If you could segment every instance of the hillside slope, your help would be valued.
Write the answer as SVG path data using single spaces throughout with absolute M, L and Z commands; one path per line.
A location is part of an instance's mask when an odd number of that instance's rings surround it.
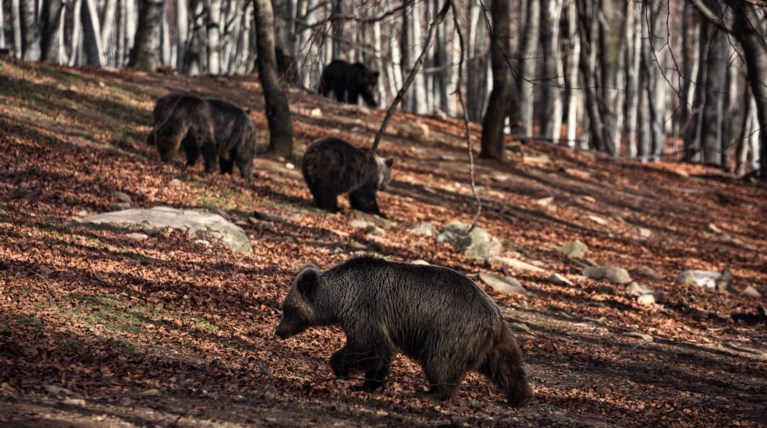
M 500 267 L 465 257 L 444 244 L 407 232 L 415 222 L 430 222 L 439 228 L 452 221 L 470 222 L 473 211 L 462 122 L 398 113 L 379 151 L 396 159 L 392 187 L 378 201 L 390 220 L 381 239 L 350 226 L 351 212 L 331 216 L 312 207 L 295 160 L 257 159 L 253 182 L 160 163 L 153 148 L 144 144 L 154 99 L 173 89 L 224 98 L 252 108 L 262 147 L 268 136 L 260 88 L 254 79 L 148 75 L 115 70 L 75 69 L 0 60 L 0 425 L 56 426 L 66 421 L 82 426 L 180 425 L 189 426 L 356 426 L 383 425 L 656 426 L 751 426 L 767 423 L 764 399 L 767 388 L 767 325 L 733 323 L 730 313 L 755 311 L 765 300 L 739 293 L 749 285 L 767 295 L 767 188 L 735 181 L 702 166 L 605 161 L 592 153 L 568 151 L 551 145 L 514 143 L 508 164 L 477 160 L 477 183 L 484 206 L 480 225 L 503 242 L 506 255 L 542 267 L 542 271 L 510 270 L 533 295 L 492 294 L 513 324 L 524 351 L 536 399 L 520 412 L 508 409 L 495 389 L 476 374 L 467 378 L 455 403 L 440 406 L 414 395 L 427 384 L 417 364 L 397 357 L 386 390 L 373 394 L 347 391 L 356 380 L 334 380 L 326 360 L 345 340 L 338 328 L 310 331 L 284 342 L 273 337 L 282 299 L 299 267 L 310 262 L 326 269 L 365 248 L 399 261 L 422 260 L 455 268 L 476 279 L 479 271 L 503 272 Z M 77 221 L 84 215 L 115 210 L 117 191 L 128 194 L 134 207 L 168 206 L 210 209 L 243 226 L 255 247 L 251 255 L 234 254 L 221 245 L 188 240 L 182 232 L 164 232 L 137 242 L 121 231 L 88 228 Z M 296 122 L 297 154 L 314 138 L 331 135 L 369 146 L 383 116 L 294 90 L 288 95 Z M 581 277 L 584 261 L 573 261 L 554 249 L 576 238 L 589 245 L 588 260 L 627 268 L 651 267 L 661 278 L 634 278 L 658 293 L 659 304 L 642 305 L 621 286 Z M 719 292 L 675 283 L 674 276 L 686 269 L 724 270 L 734 273 L 733 291 Z M 427 140 L 413 141 L 395 134 L 417 120 L 431 128 Z M 280 215 L 283 222 L 250 221 L 254 209 Z M 574 282 L 565 286 L 549 278 L 555 272 Z M 476 142 L 480 128 L 471 127 Z

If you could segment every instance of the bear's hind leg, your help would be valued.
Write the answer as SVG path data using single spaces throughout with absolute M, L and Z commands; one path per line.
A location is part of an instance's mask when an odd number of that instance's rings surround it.
M 230 158 L 231 159 L 225 159 L 220 157 L 219 162 L 220 174 L 231 174 L 233 170 L 234 164 L 234 159 Z
M 430 384 L 430 390 L 425 394 L 435 399 L 441 401 L 445 401 L 453 399 L 457 394 L 459 386 L 465 375 L 466 371 L 462 364 L 456 364 L 452 361 L 445 361 L 437 360 L 423 365 L 424 371 Z
M 215 170 L 218 157 L 216 151 L 215 145 L 209 144 L 205 144 L 202 148 L 202 153 L 204 160 L 206 173 L 211 173 Z
M 333 193 L 317 189 L 310 189 L 313 195 L 316 202 L 318 208 L 333 213 L 335 213 L 339 211 L 337 199 L 337 195 Z
M 364 382 L 360 385 L 351 387 L 351 389 L 357 391 L 364 391 L 369 392 L 383 387 L 385 383 L 385 379 L 389 372 L 391 363 L 391 357 L 385 356 L 374 356 L 370 361 L 366 369 Z

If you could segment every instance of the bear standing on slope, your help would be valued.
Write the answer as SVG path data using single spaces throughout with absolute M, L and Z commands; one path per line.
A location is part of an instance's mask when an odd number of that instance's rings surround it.
M 163 123 L 170 113 L 178 100 L 179 99 L 184 96 L 184 94 L 178 93 L 170 93 L 157 99 L 152 114 L 152 130 L 148 135 L 146 141 L 147 145 L 154 145 L 155 143 L 154 137 L 156 128 Z
M 378 104 L 373 96 L 373 92 L 378 82 L 379 72 L 370 70 L 363 63 L 356 63 L 352 64 L 342 60 L 334 60 L 324 68 L 321 77 L 319 91 L 322 95 L 327 97 L 332 90 L 338 102 L 345 102 L 357 105 L 360 94 L 368 107 L 376 107 Z
M 354 371 L 365 371 L 365 382 L 353 389 L 372 390 L 383 386 L 394 354 L 398 349 L 420 363 L 431 386 L 429 394 L 440 401 L 455 398 L 459 386 L 468 371 L 479 371 L 498 386 L 512 407 L 521 407 L 533 396 L 527 381 L 520 349 L 498 306 L 472 281 L 458 272 L 442 267 L 394 263 L 371 257 L 360 257 L 322 272 L 313 266 L 303 267 L 283 303 L 283 314 L 275 334 L 284 340 L 296 335 L 310 327 L 340 324 L 346 335 L 346 345 L 334 353 L 330 361 L 334 374 L 339 377 L 347 377 Z
M 255 127 L 250 117 L 242 108 L 226 101 L 209 99 L 207 100 L 185 94 L 177 100 L 168 116 L 154 131 L 154 141 L 163 163 L 172 161 L 182 144 L 187 157 L 187 164 L 193 166 L 201 153 L 204 159 L 206 172 L 213 172 L 218 161 L 221 174 L 232 173 L 235 161 L 243 178 L 250 179 L 252 175 L 252 163 L 256 148 Z
M 376 200 L 376 192 L 387 185 L 391 179 L 391 168 L 393 164 L 393 158 L 386 159 L 376 156 L 367 161 L 367 150 L 359 149 L 347 142 L 337 138 L 326 138 L 315 141 L 308 146 L 304 154 L 301 167 L 304 178 L 319 208 L 332 212 L 338 212 L 337 196 L 348 192 L 352 208 L 365 212 L 382 215 Z

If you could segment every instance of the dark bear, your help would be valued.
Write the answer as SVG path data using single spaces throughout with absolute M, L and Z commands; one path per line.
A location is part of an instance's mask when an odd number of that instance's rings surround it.
M 305 180 L 319 208 L 332 212 L 338 212 L 337 196 L 348 192 L 352 208 L 365 212 L 382 215 L 376 200 L 376 191 L 383 188 L 391 181 L 391 168 L 393 164 L 393 158 L 386 159 L 376 156 L 368 161 L 366 160 L 367 151 L 355 147 L 346 141 L 336 138 L 326 138 L 312 142 L 307 148 L 303 156 L 302 165 L 302 172 Z
M 250 117 L 242 108 L 226 101 L 210 99 L 205 100 L 191 95 L 183 95 L 175 103 L 165 120 L 155 128 L 154 135 L 155 144 L 163 162 L 168 162 L 174 159 L 179 148 L 183 146 L 187 159 L 187 165 L 193 166 L 201 153 L 204 159 L 206 172 L 212 172 L 218 160 L 221 174 L 232 173 L 235 161 L 243 178 L 250 179 L 252 174 L 252 163 L 256 148 L 255 127 Z
M 310 327 L 340 324 L 346 335 L 346 345 L 331 355 L 330 364 L 335 375 L 344 378 L 356 370 L 365 372 L 365 381 L 352 389 L 369 391 L 383 386 L 393 357 L 398 350 L 420 363 L 431 386 L 429 392 L 435 399 L 446 400 L 454 398 L 465 374 L 470 371 L 479 371 L 499 387 L 512 407 L 521 407 L 533 396 L 527 381 L 520 348 L 494 301 L 466 276 L 444 267 L 395 263 L 371 257 L 359 257 L 322 272 L 310 265 L 303 268 L 295 280 L 283 303 L 283 313 L 275 334 L 284 340 L 296 335 Z
M 152 130 L 148 135 L 146 141 L 148 145 L 155 145 L 154 136 L 156 128 L 163 123 L 170 113 L 174 106 L 177 100 L 181 98 L 185 94 L 175 93 L 171 93 L 157 99 L 152 114 Z
M 339 102 L 344 102 L 351 103 L 356 105 L 361 94 L 366 104 L 371 107 L 376 107 L 378 104 L 374 98 L 373 93 L 377 84 L 379 76 L 379 72 L 369 70 L 363 63 L 356 63 L 352 64 L 345 61 L 336 59 L 326 66 L 323 70 L 321 77 L 319 91 L 323 96 L 327 97 L 331 90 Z

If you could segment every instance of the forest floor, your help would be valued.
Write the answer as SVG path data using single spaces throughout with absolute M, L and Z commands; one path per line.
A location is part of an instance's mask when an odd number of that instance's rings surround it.
M 299 267 L 311 261 L 324 269 L 347 259 L 364 247 L 397 261 L 423 260 L 457 269 L 475 279 L 482 270 L 502 274 L 499 267 L 465 257 L 431 238 L 407 232 L 415 222 L 430 222 L 439 228 L 456 219 L 470 224 L 473 213 L 462 121 L 397 113 L 379 152 L 396 158 L 392 187 L 378 198 L 389 220 L 384 238 L 374 239 L 349 224 L 354 213 L 328 214 L 313 208 L 299 170 L 285 160 L 257 158 L 252 185 L 239 178 L 161 164 L 154 150 L 145 144 L 154 99 L 172 90 L 225 98 L 251 108 L 263 147 L 268 135 L 260 86 L 253 78 L 190 77 L 99 69 L 73 69 L 4 60 L 0 60 L 0 426 L 636 426 L 759 426 L 767 423 L 767 324 L 734 323 L 731 313 L 756 313 L 765 300 L 740 293 L 749 285 L 767 296 L 767 188 L 702 166 L 612 160 L 547 144 L 510 142 L 512 152 L 506 164 L 477 159 L 477 182 L 484 207 L 479 224 L 503 242 L 506 254 L 542 267 L 542 272 L 510 270 L 531 295 L 491 294 L 514 327 L 524 353 L 535 400 L 521 410 L 510 409 L 496 389 L 477 374 L 467 377 L 455 401 L 441 405 L 415 396 L 427 383 L 418 365 L 401 356 L 395 359 L 387 388 L 377 393 L 352 392 L 347 387 L 359 381 L 334 379 L 327 361 L 345 339 L 339 328 L 314 329 L 283 342 L 274 336 L 282 299 Z M 115 210 L 115 191 L 128 193 L 134 207 L 174 206 L 211 209 L 243 227 L 255 247 L 251 254 L 238 254 L 221 245 L 193 242 L 181 232 L 160 233 L 138 242 L 119 230 L 87 227 L 77 220 L 84 215 Z M 314 138 L 331 135 L 369 146 L 385 112 L 345 106 L 303 91 L 289 91 L 298 153 Z M 659 303 L 642 305 L 621 286 L 581 277 L 582 266 L 554 249 L 574 239 L 588 243 L 588 259 L 629 269 L 646 266 L 660 273 L 660 279 L 634 278 L 657 293 Z M 675 283 L 675 276 L 686 269 L 723 270 L 734 273 L 733 290 L 724 292 Z M 430 127 L 429 137 L 416 141 L 397 136 L 397 130 L 417 121 Z M 285 221 L 272 223 L 248 221 L 255 209 L 281 215 Z M 549 278 L 553 272 L 572 279 L 573 285 L 561 285 Z M 479 126 L 471 127 L 478 148 Z

